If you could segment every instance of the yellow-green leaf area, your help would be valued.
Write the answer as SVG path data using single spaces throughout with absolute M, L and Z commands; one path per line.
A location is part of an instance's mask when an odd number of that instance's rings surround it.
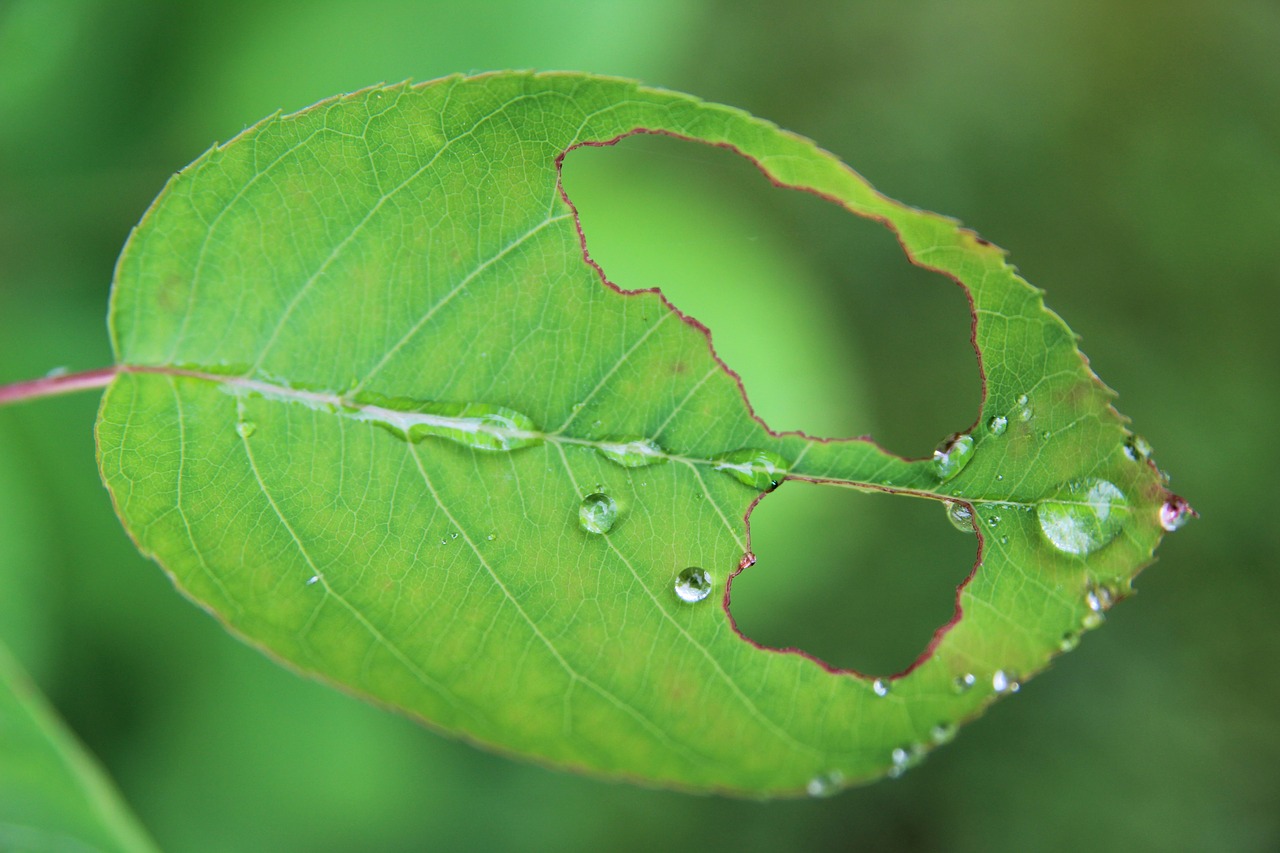
M 888 200 L 829 152 L 740 111 L 626 81 L 575 74 L 506 73 L 370 89 L 262 122 L 175 175 L 132 236 L 118 265 L 110 317 L 120 372 L 106 393 L 98 425 L 101 469 L 126 528 L 182 589 L 241 636 L 298 669 L 467 739 L 559 767 L 678 788 L 759 796 L 805 795 L 904 771 L 1000 695 L 1012 692 L 1098 619 L 1099 588 L 1119 599 L 1161 538 L 1160 509 L 1171 499 L 1154 464 L 1125 453 L 1126 427 L 1065 326 L 995 248 L 949 219 Z M 776 184 L 806 189 L 895 230 L 910 260 L 956 279 L 970 294 L 985 391 L 975 425 L 944 459 L 903 460 L 870 441 L 773 433 L 753 416 L 735 376 L 716 360 L 705 332 L 652 291 L 621 293 L 588 260 L 558 169 L 566 151 L 638 132 L 666 133 L 732 149 L 749 158 Z M 798 479 L 968 506 L 980 541 L 979 564 L 958 595 L 958 617 L 905 674 L 838 672 L 803 654 L 762 649 L 734 631 L 725 594 L 734 573 L 749 563 L 746 516 L 760 495 Z M 1058 547 L 1042 528 L 1047 514 L 1065 542 L 1104 541 L 1086 550 Z M 608 507 L 608 524 L 582 522 L 584 499 Z M 1117 513 L 1090 520 L 1102 496 Z

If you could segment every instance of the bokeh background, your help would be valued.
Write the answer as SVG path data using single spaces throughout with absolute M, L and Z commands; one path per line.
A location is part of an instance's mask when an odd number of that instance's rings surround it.
M 107 770 L 164 849 L 176 851 L 523 850 L 1280 850 L 1280 526 L 1274 482 L 1280 402 L 1280 6 L 1270 0 L 855 3 L 819 0 L 793 4 L 713 0 L 422 3 L 0 1 L 0 382 L 110 363 L 103 318 L 114 256 L 168 175 L 264 115 L 379 82 L 501 68 L 575 69 L 627 76 L 742 107 L 820 141 L 896 199 L 956 216 L 1002 247 L 1083 339 L 1083 349 L 1202 518 L 1168 540 L 1109 624 L 902 779 L 852 790 L 831 800 L 763 803 L 688 796 L 594 781 L 488 755 L 287 672 L 227 635 L 131 548 L 98 481 L 92 439 L 93 393 L 0 410 L 0 633 Z M 663 285 L 675 302 L 714 328 L 715 342 L 770 425 L 830 435 L 868 434 L 912 457 L 976 418 L 979 386 L 961 291 L 903 261 L 888 233 L 803 196 L 771 189 L 733 155 L 664 140 L 632 140 L 611 150 L 575 152 L 565 170 L 595 254 L 623 286 Z M 834 495 L 793 483 L 762 503 L 753 528 L 760 561 L 735 587 L 734 613 L 751 635 L 876 673 L 901 670 L 945 619 L 976 547 L 927 503 L 886 496 Z

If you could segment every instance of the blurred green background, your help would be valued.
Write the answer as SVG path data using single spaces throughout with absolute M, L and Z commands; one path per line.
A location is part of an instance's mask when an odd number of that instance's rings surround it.
M 688 796 L 593 781 L 482 753 L 291 674 L 227 635 L 130 547 L 97 477 L 91 432 L 95 394 L 0 410 L 0 633 L 108 771 L 164 849 L 178 851 L 810 849 L 1280 850 L 1280 584 L 1272 439 L 1280 418 L 1280 294 L 1280 6 L 1273 2 L 953 2 L 773 4 L 724 0 L 457 3 L 245 2 L 136 3 L 11 0 L 0 2 L 0 383 L 110 362 L 103 318 L 114 255 L 168 175 L 264 115 L 379 82 L 500 68 L 573 69 L 628 76 L 744 108 L 819 141 L 896 199 L 956 216 L 1002 247 L 1083 339 L 1083 350 L 1203 518 L 1171 538 L 1107 626 L 906 776 L 821 801 L 761 803 Z M 677 304 L 713 327 L 717 349 L 743 376 L 753 403 L 770 425 L 828 435 L 871 434 L 892 450 L 915 457 L 976 418 L 979 388 L 962 292 L 903 261 L 888 233 L 809 198 L 774 190 L 729 153 L 651 138 L 570 156 L 565 173 L 596 256 L 623 287 L 662 285 Z M 734 612 L 750 635 L 773 644 L 802 646 L 835 663 L 888 674 L 907 665 L 951 611 L 955 584 L 968 573 L 976 543 L 951 529 L 933 505 L 894 497 L 837 494 L 792 483 L 761 504 L 752 533 L 760 562 L 735 585 Z

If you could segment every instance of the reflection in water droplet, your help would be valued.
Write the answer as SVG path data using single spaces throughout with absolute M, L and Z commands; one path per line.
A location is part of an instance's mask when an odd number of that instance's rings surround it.
M 872 688 L 875 695 L 879 697 L 886 697 L 890 692 L 890 684 L 887 680 L 876 678 L 872 684 Z
M 760 491 L 769 491 L 777 487 L 786 476 L 790 463 L 778 454 L 764 450 L 747 448 L 738 450 L 719 457 L 715 460 L 714 469 L 727 472 L 746 485 Z
M 253 436 L 257 429 L 256 423 L 249 421 L 241 421 L 236 424 L 236 431 L 241 437 L 246 439 Z
M 955 501 L 943 501 L 944 507 L 949 522 L 958 530 L 964 533 L 971 534 L 975 532 L 972 520 L 972 510 L 968 504 Z
M 829 797 L 840 791 L 844 783 L 844 774 L 838 770 L 831 770 L 814 776 L 806 785 L 806 792 L 813 797 Z
M 964 693 L 971 689 L 976 683 L 976 676 L 972 673 L 966 673 L 956 677 L 953 682 L 953 688 L 956 693 Z
M 955 477 L 968 463 L 973 456 L 974 448 L 974 440 L 972 436 L 967 434 L 956 434 L 941 442 L 934 452 L 932 462 L 935 476 L 941 481 L 945 482 Z
M 1192 517 L 1196 515 L 1195 511 L 1189 505 L 1186 500 L 1176 495 L 1170 495 L 1168 499 L 1163 503 L 1159 511 L 1159 521 L 1163 529 L 1170 532 L 1178 530 Z
M 1083 479 L 1070 482 L 1060 489 L 1055 497 L 1041 501 L 1035 508 L 1042 531 L 1051 544 L 1064 553 L 1083 556 L 1097 550 L 1112 540 L 1120 531 L 1129 513 L 1125 495 L 1113 483 L 1098 479 Z
M 712 581 L 710 576 L 704 569 L 697 567 L 690 567 L 683 570 L 677 575 L 674 586 L 674 592 L 681 600 L 690 603 L 698 602 L 708 597 L 712 588 Z
M 626 468 L 635 468 L 648 466 L 668 461 L 668 457 L 664 450 L 653 440 L 639 437 L 609 439 L 596 445 L 597 452 L 614 463 Z
M 1016 693 L 1020 688 L 1020 684 L 1015 674 L 1001 670 L 997 670 L 992 677 L 992 685 L 993 689 L 997 694 Z
M 994 436 L 1000 436 L 1006 431 L 1008 423 L 1007 417 L 1001 415 L 997 415 L 989 419 L 988 424 L 988 430 Z
M 579 508 L 578 516 L 580 525 L 583 530 L 592 534 L 605 534 L 613 527 L 618 515 L 616 502 L 610 496 L 600 493 L 594 493 L 583 499 Z

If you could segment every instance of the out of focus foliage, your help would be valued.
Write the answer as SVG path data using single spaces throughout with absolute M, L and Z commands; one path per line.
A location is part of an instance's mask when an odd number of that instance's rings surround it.
M 636 77 L 736 105 L 820 140 L 893 197 L 956 215 L 1002 246 L 1085 338 L 1084 348 L 1204 518 L 1171 538 L 1110 625 L 905 778 L 822 801 L 759 805 L 605 785 L 480 753 L 291 675 L 233 639 L 186 601 L 128 543 L 97 480 L 91 433 L 93 394 L 0 410 L 0 634 L 107 768 L 162 848 L 189 850 L 643 849 L 762 850 L 798 847 L 1274 850 L 1280 843 L 1280 729 L 1276 728 L 1280 527 L 1273 521 L 1269 443 L 1280 415 L 1275 236 L 1280 225 L 1280 9 L 1270 2 L 867 4 L 812 2 L 784 14 L 776 4 L 652 0 L 642 3 L 133 3 L 14 0 L 0 4 L 0 382 L 109 362 L 103 319 L 112 263 L 129 229 L 172 171 L 257 118 L 375 82 L 491 68 L 571 68 Z M 623 147 L 580 153 L 578 198 L 589 228 L 593 211 L 611 277 L 628 287 L 662 283 L 640 250 L 679 209 L 683 263 L 737 274 L 746 253 L 817 307 L 811 321 L 759 327 L 748 314 L 717 316 L 714 297 L 670 284 L 672 298 L 708 323 L 770 423 L 825 434 L 873 434 L 894 451 L 921 456 L 943 434 L 973 422 L 979 388 L 960 292 L 903 263 L 882 231 L 767 187 L 714 152 Z M 901 667 L 948 614 L 953 588 L 972 560 L 972 542 L 909 501 L 856 495 L 833 507 L 779 495 L 754 532 L 790 562 L 735 589 L 735 613 L 752 635 L 775 644 L 799 644 L 844 665 Z M 848 376 L 807 395 L 769 377 L 835 366 Z

